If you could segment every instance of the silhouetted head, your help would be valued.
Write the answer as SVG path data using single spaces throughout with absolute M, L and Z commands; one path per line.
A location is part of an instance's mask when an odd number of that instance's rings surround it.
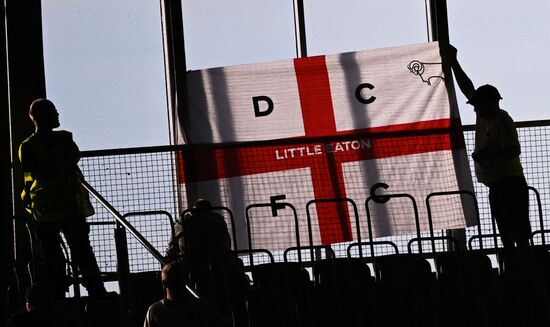
M 199 210 L 203 210 L 212 208 L 212 204 L 208 200 L 204 199 L 199 199 L 194 202 L 192 209 Z
M 162 284 L 163 288 L 166 290 L 168 298 L 172 298 L 182 293 L 183 293 L 185 285 L 185 275 L 183 270 L 181 266 L 176 262 L 172 262 L 163 266 L 161 274 Z
M 474 111 L 479 114 L 483 116 L 491 113 L 499 109 L 499 102 L 502 98 L 497 88 L 491 85 L 488 84 L 481 86 L 475 90 L 473 96 L 466 102 L 474 106 Z
M 502 99 L 502 98 L 497 88 L 491 85 L 487 84 L 482 86 L 481 86 L 475 90 L 473 95 L 471 99 L 467 103 L 474 105 L 489 101 L 497 101 Z
M 29 115 L 35 126 L 36 130 L 43 129 L 52 129 L 60 126 L 59 119 L 59 115 L 54 104 L 51 101 L 44 98 L 40 98 L 33 101 L 30 106 L 29 111 Z

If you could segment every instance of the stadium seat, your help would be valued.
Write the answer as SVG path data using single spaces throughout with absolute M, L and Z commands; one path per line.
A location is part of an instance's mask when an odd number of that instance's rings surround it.
M 433 314 L 431 296 L 432 287 L 435 280 L 435 276 L 428 261 L 418 254 L 399 254 L 377 257 L 374 261 L 374 267 L 377 281 L 374 293 L 373 310 L 374 325 L 389 326 L 420 326 L 429 325 Z
M 190 285 L 201 295 L 211 302 L 229 321 L 233 321 L 236 326 L 246 326 L 246 301 L 249 296 L 250 290 L 250 283 L 245 273 L 234 265 L 204 265 L 191 270 L 189 277 Z
M 311 326 L 351 326 L 355 324 L 365 325 L 370 322 L 372 315 L 372 291 L 374 287 L 374 279 L 371 274 L 369 266 L 362 260 L 358 258 L 334 258 L 316 261 L 313 265 L 313 273 L 315 285 L 309 294 L 309 303 L 312 320 L 311 321 Z
M 301 264 L 294 262 L 276 262 L 253 266 L 251 270 L 254 288 L 255 291 L 275 293 L 298 294 L 304 292 L 311 284 L 309 273 L 303 268 Z
M 341 292 L 345 292 L 361 290 L 369 291 L 374 281 L 369 266 L 362 260 L 358 258 L 344 258 L 334 258 L 315 261 L 313 265 L 313 273 L 315 284 L 322 287 L 337 290 Z
M 253 282 L 253 295 L 247 300 L 247 305 L 249 312 L 249 319 L 256 321 L 264 321 L 269 320 L 269 316 L 284 308 L 292 308 L 284 319 L 296 323 L 301 326 L 305 326 L 308 324 L 309 314 L 307 299 L 308 291 L 312 285 L 308 272 L 301 264 L 294 262 L 275 262 L 253 266 L 251 270 Z M 270 303 L 274 305 L 273 310 L 266 310 Z
M 498 316 L 500 317 L 502 322 L 513 323 L 517 325 L 522 324 L 526 326 L 550 326 L 550 254 L 545 247 L 526 247 L 524 248 L 512 248 L 502 249 L 497 252 L 497 257 L 501 271 L 497 285 L 497 293 L 500 312 Z
M 475 251 L 444 252 L 435 256 L 435 264 L 438 277 L 434 287 L 434 320 L 436 325 L 455 326 L 493 326 L 496 311 L 495 300 L 495 285 L 498 272 L 492 265 L 488 256 L 481 252 Z
M 296 327 L 307 326 L 307 324 L 302 318 L 295 298 L 284 294 L 268 293 L 259 293 L 251 296 L 247 301 L 247 307 L 249 327 Z
M 93 327 L 126 327 L 132 325 L 129 321 L 128 308 L 124 306 L 119 295 L 115 293 L 110 293 L 103 298 L 88 298 L 85 308 L 88 326 Z M 145 312 L 140 320 L 134 320 L 134 324 L 142 324 L 145 316 Z

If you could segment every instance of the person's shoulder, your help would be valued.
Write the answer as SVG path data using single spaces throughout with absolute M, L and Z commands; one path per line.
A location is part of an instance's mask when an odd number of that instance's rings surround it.
M 147 310 L 144 323 L 144 326 L 154 326 L 157 319 L 158 314 L 159 316 L 159 311 L 163 311 L 164 303 L 163 305 L 162 300 L 155 302 L 150 305 Z
M 20 147 L 22 147 L 26 145 L 27 144 L 31 143 L 34 138 L 35 138 L 35 134 L 34 133 L 32 134 L 25 139 L 20 143 Z
M 154 311 L 161 307 L 165 307 L 163 300 L 160 300 L 153 303 L 149 306 L 149 311 Z
M 498 109 L 497 114 L 498 116 L 505 117 L 510 117 L 509 113 L 506 110 L 502 109 Z
M 503 123 L 514 124 L 514 120 L 513 119 L 506 110 L 502 109 L 499 109 L 496 116 L 496 119 Z
M 54 135 L 59 136 L 57 137 L 72 139 L 72 135 L 74 135 L 70 132 L 65 130 L 55 130 L 57 131 L 53 131 Z
M 215 221 L 224 220 L 223 216 L 217 212 L 210 210 L 204 210 L 198 212 L 194 215 L 196 220 L 207 221 Z
M 194 210 L 184 217 L 184 220 L 190 220 L 207 219 L 214 216 L 219 215 L 217 213 L 210 210 Z

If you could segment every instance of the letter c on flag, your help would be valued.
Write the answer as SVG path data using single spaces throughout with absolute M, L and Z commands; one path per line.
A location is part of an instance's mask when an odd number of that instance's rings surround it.
M 358 101 L 364 104 L 369 104 L 375 101 L 376 97 L 372 96 L 366 99 L 362 96 L 362 93 L 361 93 L 364 88 L 366 88 L 370 90 L 374 89 L 374 85 L 373 85 L 369 83 L 363 83 L 359 85 L 358 85 L 355 91 L 355 96 Z
M 257 117 L 266 116 L 272 113 L 274 106 L 273 101 L 267 96 L 256 96 L 252 98 L 254 107 L 255 116 Z M 267 103 L 267 109 L 261 110 L 260 106 L 260 102 L 264 102 Z

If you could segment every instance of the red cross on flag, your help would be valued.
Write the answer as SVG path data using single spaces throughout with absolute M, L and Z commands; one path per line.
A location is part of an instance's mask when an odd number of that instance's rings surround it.
M 282 195 L 297 208 L 299 236 L 303 240 L 308 240 L 306 204 L 311 199 L 348 198 L 358 203 L 361 238 L 368 237 L 365 203 L 372 185 L 383 182 L 388 185 L 387 194 L 408 193 L 418 201 L 421 229 L 428 230 L 425 198 L 431 192 L 473 190 L 456 101 L 450 81 L 444 75 L 437 43 L 423 44 L 264 63 L 201 70 L 188 73 L 188 111 L 178 118 L 192 147 L 182 153 L 179 176 L 182 184 L 182 198 L 208 197 L 214 205 L 228 206 L 235 214 L 239 244 L 246 244 L 245 208 L 250 204 L 269 202 L 271 196 Z M 330 244 L 351 241 L 357 237 L 354 213 L 347 204 L 319 203 L 313 207 L 312 231 L 314 244 Z M 373 237 L 413 233 L 416 228 L 411 202 L 392 200 L 384 205 L 375 205 L 371 208 Z M 258 222 L 253 231 L 254 248 L 280 249 L 295 245 L 293 223 L 282 224 L 283 218 L 273 217 L 269 210 L 250 213 Z M 458 228 L 473 225 L 473 204 L 459 196 L 434 202 L 434 229 Z

